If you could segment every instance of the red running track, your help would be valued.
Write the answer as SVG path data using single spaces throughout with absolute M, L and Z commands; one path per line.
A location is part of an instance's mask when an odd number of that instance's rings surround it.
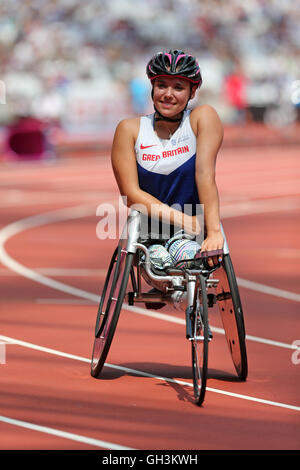
M 221 152 L 218 165 L 218 180 L 223 220 L 238 280 L 245 313 L 249 367 L 249 378 L 244 384 L 237 380 L 223 334 L 216 332 L 210 345 L 208 389 L 204 406 L 196 408 L 192 399 L 190 347 L 185 338 L 183 315 L 166 307 L 160 311 L 167 316 L 163 319 L 144 315 L 145 309 L 135 312 L 124 307 L 102 379 L 92 379 L 89 371 L 98 298 L 110 258 L 115 245 L 115 240 L 98 240 L 95 228 L 100 219 L 95 211 L 102 202 L 116 203 L 118 196 L 108 157 L 89 159 L 63 160 L 49 164 L 2 164 L 0 197 L 1 219 L 0 243 L 1 309 L 0 347 L 2 362 L 0 366 L 1 397 L 0 408 L 0 449 L 182 449 L 299 449 L 299 354 L 292 344 L 299 339 L 299 214 L 300 210 L 299 191 L 300 166 L 298 148 L 278 148 L 226 149 Z M 218 312 L 212 310 L 210 323 L 214 327 L 222 327 Z

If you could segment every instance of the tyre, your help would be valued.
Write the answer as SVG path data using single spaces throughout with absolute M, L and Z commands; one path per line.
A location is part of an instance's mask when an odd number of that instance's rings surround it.
M 195 303 L 192 315 L 192 332 L 193 332 L 191 340 L 192 356 L 193 384 L 196 404 L 200 406 L 203 402 L 205 397 L 208 366 L 208 344 L 209 340 L 208 317 L 208 307 L 206 287 L 205 278 L 200 274 L 200 286 L 198 289 Z
M 243 311 L 237 283 L 231 259 L 228 253 L 223 259 L 222 265 L 215 275 L 215 277 L 220 280 L 216 289 L 217 293 L 217 299 L 227 342 L 235 369 L 240 380 L 245 381 L 248 374 L 248 367 L 246 345 L 246 338 Z
M 98 377 L 103 367 L 111 345 L 118 321 L 125 295 L 134 255 L 126 252 L 119 244 L 112 257 L 107 274 L 99 305 L 96 322 L 95 331 L 95 336 L 91 364 L 91 376 Z

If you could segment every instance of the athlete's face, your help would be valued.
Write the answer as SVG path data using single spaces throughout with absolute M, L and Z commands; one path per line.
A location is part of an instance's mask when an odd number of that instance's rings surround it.
M 175 77 L 159 77 L 154 80 L 153 97 L 153 101 L 155 106 L 162 115 L 166 117 L 175 117 L 182 112 L 186 105 L 187 101 L 195 96 L 196 87 L 191 88 L 191 83 L 187 80 Z

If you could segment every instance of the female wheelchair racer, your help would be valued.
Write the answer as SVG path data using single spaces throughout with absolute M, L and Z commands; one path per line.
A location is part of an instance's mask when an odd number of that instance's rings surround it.
M 219 198 L 215 178 L 216 158 L 222 142 L 223 130 L 221 122 L 215 110 L 209 105 L 198 106 L 191 111 L 186 107 L 202 83 L 200 68 L 195 58 L 181 51 L 172 50 L 168 52 L 159 52 L 147 63 L 146 72 L 152 84 L 153 114 L 121 121 L 116 129 L 112 149 L 112 166 L 121 195 L 126 197 L 128 207 L 141 207 L 153 218 L 172 227 L 185 227 L 180 238 L 184 241 L 177 252 L 171 254 L 169 244 L 162 243 L 160 235 L 156 240 L 151 237 L 146 240 L 141 239 L 141 213 L 134 210 L 129 218 L 127 234 L 120 241 L 111 261 L 101 298 L 97 318 L 91 372 L 93 376 L 98 376 L 104 364 L 115 330 L 123 301 L 127 293 L 127 299 L 131 304 L 142 300 L 149 307 L 158 308 L 181 294 L 186 314 L 186 337 L 191 341 L 194 389 L 197 405 L 204 401 L 207 372 L 208 344 L 211 337 L 208 322 L 208 307 L 215 303 L 219 305 L 226 335 L 233 361 L 239 377 L 244 381 L 247 376 L 247 360 L 243 314 L 235 277 L 219 215 Z M 185 243 L 198 236 L 202 231 L 203 239 L 200 246 L 194 240 L 193 251 L 184 252 Z M 148 293 L 141 293 L 141 275 L 154 289 Z M 204 208 L 204 229 L 200 226 L 196 208 L 201 204 Z M 127 292 L 129 277 L 132 285 L 132 292 Z M 191 207 L 189 215 L 183 211 L 185 207 Z M 157 250 L 153 252 L 150 247 L 156 243 Z M 208 293 L 210 288 L 215 289 L 215 294 Z M 173 237 L 178 238 L 178 232 L 172 232 Z M 217 273 L 216 279 L 212 278 L 213 272 Z M 189 262 L 181 262 L 188 258 Z

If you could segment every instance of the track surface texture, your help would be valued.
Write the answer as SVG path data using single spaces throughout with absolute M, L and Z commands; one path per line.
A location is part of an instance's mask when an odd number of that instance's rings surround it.
M 237 277 L 245 315 L 249 374 L 247 382 L 240 382 L 236 376 L 224 335 L 218 310 L 210 309 L 210 323 L 215 334 L 209 346 L 209 372 L 206 398 L 202 408 L 193 403 L 190 345 L 185 338 L 184 314 L 166 307 L 156 312 L 124 305 L 110 352 L 101 379 L 90 377 L 90 363 L 98 300 L 116 239 L 99 240 L 95 232 L 101 217 L 98 207 L 102 203 L 118 204 L 118 193 L 108 157 L 63 159 L 49 163 L 2 163 L 0 179 L 0 277 L 0 348 L 1 353 L 0 376 L 1 395 L 0 412 L 0 449 L 179 449 L 183 450 L 282 449 L 300 449 L 299 390 L 300 352 L 295 348 L 300 345 L 299 315 L 300 211 L 299 188 L 300 174 L 299 147 L 223 148 L 218 159 L 217 174 L 223 223 Z

